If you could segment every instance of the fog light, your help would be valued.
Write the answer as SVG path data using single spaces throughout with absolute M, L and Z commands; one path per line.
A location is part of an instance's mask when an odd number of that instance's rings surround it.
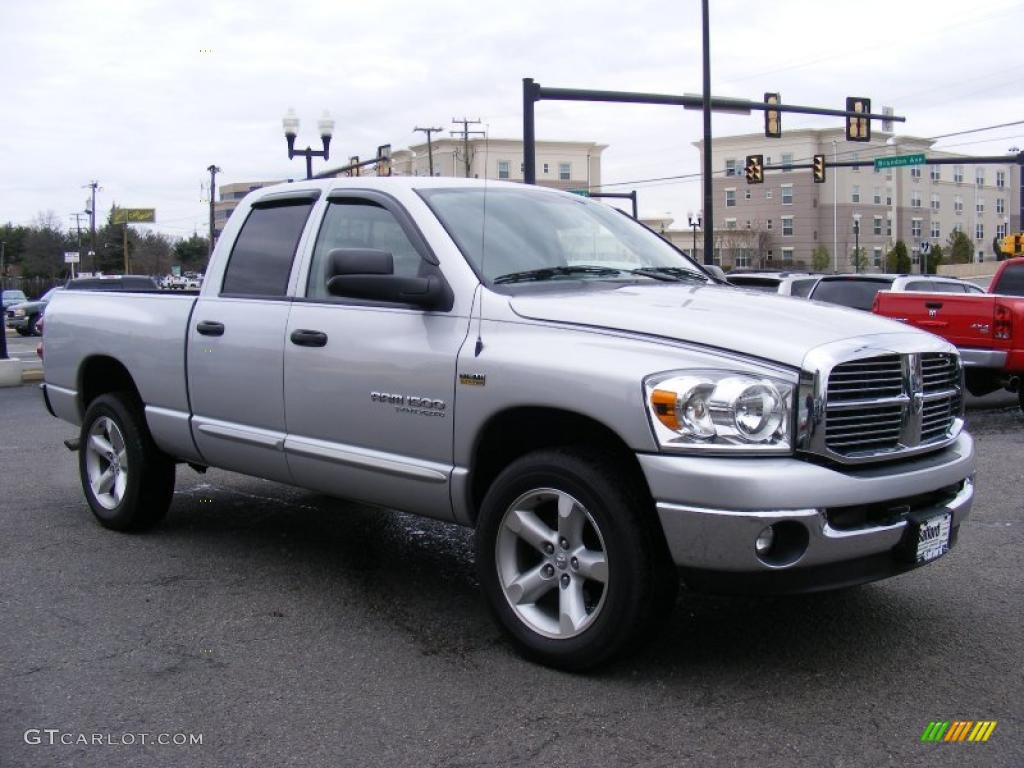
M 761 531 L 755 542 L 755 551 L 760 556 L 767 554 L 771 549 L 774 542 L 775 534 L 772 526 L 768 526 Z

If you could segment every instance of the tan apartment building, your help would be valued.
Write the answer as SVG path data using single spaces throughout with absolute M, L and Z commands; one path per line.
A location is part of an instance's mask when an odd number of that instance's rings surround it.
M 954 228 L 965 232 L 974 244 L 975 261 L 993 260 L 992 239 L 1020 229 L 1020 167 L 1009 159 L 1006 164 L 919 165 L 885 169 L 828 167 L 833 161 L 872 161 L 879 157 L 924 153 L 929 157 L 966 158 L 970 156 L 932 149 L 933 140 L 874 131 L 872 142 L 846 142 L 843 128 L 785 131 L 780 139 L 766 139 L 762 133 L 715 138 L 712 155 L 717 258 L 723 266 L 791 268 L 810 267 L 814 249 L 823 245 L 840 271 L 851 270 L 859 225 L 859 243 L 869 271 L 884 271 L 884 256 L 899 238 L 905 242 L 916 265 L 920 246 L 925 242 L 945 246 Z M 766 171 L 763 184 L 747 184 L 744 170 L 746 155 L 763 154 L 765 165 L 781 165 L 784 170 Z M 810 163 L 814 154 L 826 155 L 826 182 L 815 185 L 810 169 L 785 170 L 785 166 Z M 703 141 L 694 144 L 703 154 Z
M 586 189 L 601 185 L 601 156 L 607 145 L 590 142 L 550 141 L 536 141 L 536 173 L 538 185 L 562 189 Z M 477 137 L 468 141 L 469 177 L 518 181 L 523 182 L 524 154 L 522 140 Z M 434 176 L 467 177 L 464 142 L 460 139 L 444 138 L 432 142 Z M 428 145 L 423 143 L 392 152 L 392 172 L 397 175 L 429 175 Z
M 263 187 L 279 183 L 281 181 L 252 181 L 223 184 L 218 188 L 219 199 L 214 204 L 214 235 L 215 241 L 219 238 L 230 215 L 244 197 L 251 191 Z

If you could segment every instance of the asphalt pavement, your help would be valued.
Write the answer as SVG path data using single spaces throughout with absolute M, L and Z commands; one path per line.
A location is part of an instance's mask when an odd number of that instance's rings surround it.
M 76 457 L 60 444 L 75 429 L 46 415 L 36 386 L 0 390 L 0 478 L 0 767 L 69 766 L 548 766 L 1018 766 L 1024 764 L 1024 610 L 1021 581 L 1024 541 L 1024 415 L 1008 406 L 970 412 L 980 456 L 976 504 L 954 551 L 930 566 L 888 581 L 829 594 L 783 598 L 720 598 L 683 593 L 664 632 L 640 655 L 590 675 L 567 675 L 523 661 L 512 652 L 483 608 L 474 576 L 471 532 L 444 524 L 328 499 L 289 487 L 212 470 L 204 476 L 179 467 L 176 497 L 165 525 L 150 533 L 125 536 L 95 524 L 77 485 Z M 921 733 L 934 720 L 997 720 L 986 743 L 922 743 Z M 175 746 L 180 734 L 203 743 Z
M 36 352 L 37 344 L 41 341 L 41 337 L 22 337 L 12 330 L 7 329 L 7 349 L 8 357 L 18 359 L 22 365 L 22 371 L 42 370 L 42 363 Z

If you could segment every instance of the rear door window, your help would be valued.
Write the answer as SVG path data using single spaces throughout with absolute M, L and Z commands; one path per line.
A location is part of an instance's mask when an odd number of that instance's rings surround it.
M 275 204 L 253 208 L 242 227 L 231 251 L 220 295 L 251 296 L 282 296 L 286 294 L 291 269 L 298 243 L 313 205 L 312 200 L 285 200 Z
M 1024 263 L 1014 264 L 1004 269 L 997 284 L 992 292 L 1007 295 L 1024 296 Z
M 817 281 L 817 278 L 806 279 L 794 280 L 791 285 L 791 295 L 798 297 L 807 297 Z
M 867 311 L 871 311 L 875 296 L 879 290 L 886 289 L 891 285 L 891 281 L 846 279 L 839 280 L 821 280 L 813 292 L 812 299 L 841 305 Z
M 936 281 L 914 281 L 907 283 L 905 290 L 910 291 L 936 292 L 947 293 L 965 293 L 967 289 L 962 285 Z

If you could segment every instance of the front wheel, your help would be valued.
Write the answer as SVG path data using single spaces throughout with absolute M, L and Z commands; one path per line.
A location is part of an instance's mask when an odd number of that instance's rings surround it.
M 586 448 L 537 451 L 517 460 L 499 475 L 483 500 L 477 531 L 477 560 L 481 585 L 493 614 L 521 652 L 542 663 L 575 672 L 596 666 L 648 639 L 671 611 L 679 581 L 654 520 L 647 491 L 606 454 Z
M 101 395 L 91 402 L 83 419 L 80 436 L 79 465 L 81 482 L 85 496 L 93 513 L 103 526 L 120 531 L 142 530 L 153 526 L 165 516 L 173 495 L 175 472 L 174 462 L 157 448 L 148 431 L 142 411 L 135 398 L 126 392 Z

